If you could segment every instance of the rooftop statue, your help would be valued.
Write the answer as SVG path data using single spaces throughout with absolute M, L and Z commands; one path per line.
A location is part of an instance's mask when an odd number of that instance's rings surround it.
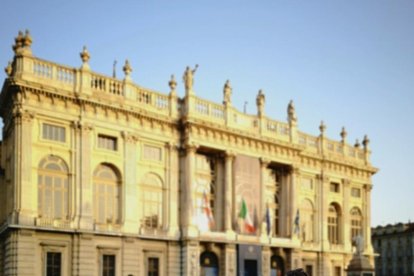
M 291 122 L 296 122 L 297 120 L 295 109 L 293 102 L 293 100 L 290 100 L 289 104 L 288 105 L 287 111 L 288 115 L 288 121 Z
M 231 102 L 232 89 L 230 85 L 230 81 L 228 80 L 227 80 L 224 86 L 223 92 L 224 96 L 223 104 L 229 104 L 230 106 Z
M 193 76 L 195 73 L 198 67 L 198 64 L 196 64 L 194 69 L 193 70 L 188 66 L 187 66 L 183 76 L 183 80 L 185 87 L 186 92 L 192 91 L 193 85 L 194 79 L 193 81 Z
M 260 116 L 264 115 L 264 108 L 265 100 L 265 96 L 262 90 L 259 90 L 256 100 L 257 107 L 258 109 L 258 115 Z

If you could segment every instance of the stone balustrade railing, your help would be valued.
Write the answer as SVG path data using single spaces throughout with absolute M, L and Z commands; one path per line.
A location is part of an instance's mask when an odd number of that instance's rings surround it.
M 364 148 L 355 147 L 345 143 L 318 136 L 309 135 L 298 131 L 296 125 L 280 122 L 266 117 L 242 113 L 230 105 L 219 104 L 202 99 L 192 95 L 188 95 L 183 99 L 144 88 L 132 83 L 128 78 L 122 80 L 91 72 L 88 67 L 72 68 L 36 58 L 30 55 L 17 55 L 14 60 L 12 71 L 9 76 L 16 79 L 21 79 L 41 84 L 45 87 L 51 86 L 58 90 L 71 92 L 76 94 L 103 95 L 118 97 L 127 104 L 159 114 L 163 114 L 172 118 L 179 118 L 181 114 L 186 114 L 188 118 L 194 118 L 255 135 L 259 133 L 262 137 L 294 143 L 302 147 L 306 151 L 327 156 L 344 156 L 358 162 L 367 163 L 369 158 L 369 151 Z

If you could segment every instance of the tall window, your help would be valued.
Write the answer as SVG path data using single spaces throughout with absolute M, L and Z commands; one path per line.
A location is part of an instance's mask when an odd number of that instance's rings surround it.
M 102 255 L 102 275 L 105 276 L 115 276 L 115 255 Z
M 207 252 L 203 252 L 200 256 L 200 276 L 218 276 L 219 274 L 219 264 L 217 256 L 214 253 L 206 251 Z
M 111 136 L 100 134 L 98 136 L 98 147 L 101 148 L 109 150 L 116 151 L 117 149 L 117 138 Z
M 273 228 L 273 232 L 275 236 L 279 236 L 280 234 L 279 219 L 279 211 L 280 211 L 278 195 L 276 194 L 274 197 L 274 204 L 275 202 L 274 211 Z
M 351 242 L 354 237 L 362 235 L 362 215 L 360 210 L 356 207 L 352 208 L 350 213 L 351 219 Z
M 60 252 L 47 252 L 46 255 L 46 276 L 59 276 L 61 275 L 62 265 L 62 257 Z
M 340 242 L 339 232 L 340 230 L 340 213 L 339 208 L 340 207 L 335 204 L 331 204 L 329 207 L 328 220 L 328 239 L 331 244 L 339 244 Z
M 159 262 L 159 258 L 155 257 L 149 257 L 148 260 L 148 276 L 159 276 L 160 272 Z
M 108 223 L 120 223 L 120 215 L 121 207 L 120 209 L 121 197 L 121 184 L 120 179 L 117 174 L 112 167 L 106 164 L 101 164 L 95 169 L 94 176 L 95 199 L 94 202 L 94 216 L 95 222 L 103 224 Z
M 38 213 L 40 217 L 55 219 L 66 219 L 68 216 L 68 204 L 69 200 L 68 183 L 69 176 L 68 175 L 68 169 L 64 161 L 60 158 L 55 156 L 49 155 L 39 163 L 38 176 Z
M 162 224 L 162 210 L 163 194 L 162 183 L 160 179 L 156 175 L 152 174 L 148 174 L 144 177 L 144 181 L 142 187 L 143 217 L 143 223 L 142 223 L 145 228 L 150 228 L 154 229 L 157 228 L 161 228 Z
M 313 241 L 314 219 L 314 210 L 313 205 L 311 201 L 307 199 L 305 199 L 302 203 L 301 213 L 302 221 L 300 226 L 301 228 L 302 240 L 305 241 Z

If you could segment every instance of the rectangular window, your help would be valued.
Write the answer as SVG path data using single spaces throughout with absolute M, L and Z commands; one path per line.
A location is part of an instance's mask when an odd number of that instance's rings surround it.
M 338 193 L 340 192 L 340 188 L 339 183 L 331 182 L 330 185 L 330 192 Z
M 147 145 L 144 145 L 144 148 L 143 153 L 144 159 L 156 161 L 162 161 L 162 152 L 160 147 L 151 146 Z
M 360 198 L 361 196 L 361 190 L 358 188 L 352 188 L 351 191 L 351 196 L 353 197 Z
M 103 264 L 102 271 L 102 276 L 115 276 L 115 255 L 103 255 L 102 258 L 102 266 Z
M 158 276 L 160 275 L 159 262 L 159 258 L 153 257 L 149 257 L 148 260 L 148 276 Z
M 99 134 L 98 137 L 98 147 L 101 148 L 109 150 L 116 151 L 117 149 L 117 138 L 115 137 Z
M 309 190 L 312 190 L 313 188 L 313 184 L 312 179 L 308 178 L 304 178 L 303 180 L 302 178 L 302 188 Z
M 312 265 L 306 265 L 305 270 L 305 271 L 308 275 L 309 276 L 313 276 L 313 269 Z
M 47 252 L 46 255 L 46 276 L 60 276 L 61 274 L 61 267 L 62 257 L 60 252 Z
M 43 139 L 51 140 L 61 142 L 65 142 L 65 128 L 60 126 L 52 125 L 53 124 L 44 123 L 43 126 L 43 131 L 42 135 Z
M 341 267 L 340 266 L 336 266 L 335 269 L 335 274 L 333 275 L 337 276 L 341 276 Z

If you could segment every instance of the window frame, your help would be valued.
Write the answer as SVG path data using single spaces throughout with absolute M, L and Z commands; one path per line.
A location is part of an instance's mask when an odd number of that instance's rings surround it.
M 40 241 L 41 251 L 41 275 L 47 275 L 47 253 L 60 253 L 61 255 L 61 259 L 60 276 L 66 276 L 70 275 L 70 261 L 69 263 L 67 259 L 68 253 L 68 249 L 69 243 L 64 241 L 60 242 L 53 242 L 51 243 L 47 241 L 42 241 L 41 243 Z
M 166 275 L 165 272 L 165 263 L 164 252 L 160 251 L 146 250 L 144 250 L 144 268 L 145 274 L 143 275 L 149 275 L 149 259 L 152 258 L 157 258 L 159 263 L 159 272 L 158 276 L 162 276 Z
M 117 136 L 107 134 L 103 133 L 98 133 L 96 137 L 96 146 L 98 149 L 107 151 L 112 152 L 118 152 L 119 150 L 119 140 Z M 113 147 L 107 146 L 109 145 L 109 141 L 113 142 Z
M 67 138 L 67 127 L 63 125 L 56 122 L 51 122 L 45 121 L 41 123 L 41 130 L 39 134 L 40 134 L 41 140 L 51 142 L 55 142 L 61 144 L 66 144 L 68 139 Z M 63 130 L 63 140 L 58 139 L 54 139 L 56 134 L 52 132 L 60 130 Z M 52 128 L 48 131 L 46 130 L 46 126 Z M 51 136 L 49 137 L 45 136 L 45 134 L 51 134 Z M 62 135 L 61 133 L 57 136 Z M 51 129 L 55 128 L 54 129 L 54 130 Z

